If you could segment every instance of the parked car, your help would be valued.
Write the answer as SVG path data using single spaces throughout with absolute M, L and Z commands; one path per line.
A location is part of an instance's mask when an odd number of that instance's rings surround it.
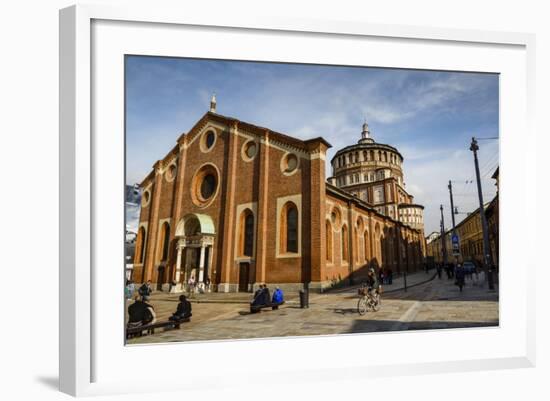
M 464 272 L 467 274 L 470 274 L 474 272 L 476 268 L 474 263 L 470 261 L 467 261 L 463 263 Z

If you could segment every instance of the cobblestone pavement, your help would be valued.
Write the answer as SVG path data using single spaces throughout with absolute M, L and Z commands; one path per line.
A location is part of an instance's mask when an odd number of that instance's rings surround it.
M 227 301 L 222 303 L 222 293 L 201 299 L 197 297 L 193 303 L 193 316 L 190 323 L 183 324 L 179 330 L 158 331 L 154 334 L 129 340 L 129 344 L 183 341 L 199 341 L 212 340 L 354 333 L 406 330 L 436 329 L 489 326 L 498 326 L 498 291 L 490 291 L 485 287 L 474 286 L 472 281 L 467 281 L 465 289 L 461 293 L 451 280 L 434 278 L 432 281 L 409 288 L 407 292 L 402 291 L 393 291 L 383 294 L 381 309 L 377 312 L 369 312 L 363 316 L 359 316 L 356 309 L 358 299 L 355 287 L 322 294 L 310 294 L 310 309 L 300 309 L 296 296 L 287 296 L 287 303 L 278 310 L 268 310 L 255 314 L 249 314 L 248 302 L 251 294 L 225 294 Z M 152 299 L 159 320 L 166 320 L 175 309 L 177 304 L 177 295 L 157 294 Z M 417 282 L 426 281 L 426 274 L 423 281 L 417 278 Z

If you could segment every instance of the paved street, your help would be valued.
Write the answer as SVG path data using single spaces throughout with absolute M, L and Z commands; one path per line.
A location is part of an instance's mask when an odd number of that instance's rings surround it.
M 467 279 L 465 290 L 461 293 L 451 280 L 436 278 L 427 282 L 433 275 L 418 273 L 407 278 L 409 285 L 419 283 L 404 293 L 401 281 L 397 280 L 393 286 L 384 286 L 388 291 L 384 294 L 380 311 L 359 316 L 356 309 L 358 299 L 355 288 L 339 290 L 322 294 L 310 294 L 310 309 L 300 309 L 296 294 L 286 294 L 287 303 L 276 311 L 267 310 L 250 315 L 247 302 L 251 294 L 211 294 L 202 301 L 199 297 L 193 302 L 193 314 L 192 321 L 183 325 L 180 330 L 158 331 L 153 335 L 128 340 L 130 344 L 180 341 L 191 341 L 292 336 L 408 330 L 490 326 L 498 326 L 498 291 L 489 292 L 486 287 L 480 288 Z M 156 309 L 158 320 L 166 320 L 177 307 L 177 295 L 161 294 L 153 295 L 152 302 Z

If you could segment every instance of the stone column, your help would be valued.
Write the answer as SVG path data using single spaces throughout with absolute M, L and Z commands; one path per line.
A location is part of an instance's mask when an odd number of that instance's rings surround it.
M 182 258 L 183 252 L 185 248 L 185 238 L 184 240 L 183 238 L 178 240 L 177 245 L 177 249 L 176 270 L 176 279 L 175 281 L 179 283 L 181 279 Z
M 206 246 L 202 243 L 201 242 L 200 254 L 199 269 L 199 273 L 198 282 L 201 286 L 202 285 L 204 281 L 204 268 L 205 256 L 205 252 Z
M 212 281 L 215 276 L 215 272 L 212 271 L 213 261 L 213 255 L 214 245 L 213 243 L 208 247 L 210 248 L 209 252 L 208 265 L 208 275 L 210 278 L 210 284 L 209 291 L 211 291 L 212 286 L 213 282 Z
M 183 194 L 185 191 L 184 185 L 185 179 L 187 148 L 187 140 L 186 135 L 182 135 L 178 140 L 178 148 L 179 152 L 177 166 L 177 173 L 175 183 L 175 195 L 173 201 L 173 205 L 174 211 L 170 233 L 170 241 L 174 240 L 176 236 L 176 229 L 182 217 Z M 176 266 L 171 273 L 172 275 L 172 279 L 178 282 L 180 281 L 176 278 L 177 270 Z

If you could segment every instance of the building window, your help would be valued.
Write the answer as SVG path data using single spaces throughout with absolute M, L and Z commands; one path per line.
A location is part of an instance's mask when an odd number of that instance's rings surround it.
M 328 262 L 332 262 L 333 258 L 333 232 L 331 223 L 327 219 L 326 224 L 326 259 Z
M 143 193 L 142 198 L 142 207 L 147 207 L 149 204 L 151 198 L 151 194 L 149 190 L 145 190 Z
M 165 262 L 168 258 L 169 246 L 170 231 L 170 227 L 168 223 L 164 223 L 162 227 L 162 250 L 161 261 Z
M 207 131 L 202 135 L 200 143 L 200 147 L 203 152 L 207 152 L 211 150 L 215 144 L 216 140 L 216 134 L 214 130 L 211 129 Z
M 342 254 L 342 261 L 348 261 L 349 257 L 348 250 L 349 252 L 349 247 L 348 240 L 349 242 L 348 235 L 348 230 L 346 225 L 343 225 L 341 229 L 341 244 L 342 250 L 341 248 Z
M 212 174 L 207 174 L 202 181 L 200 193 L 203 199 L 206 200 L 210 198 L 213 194 L 216 188 L 216 179 L 214 175 Z
M 247 209 L 241 213 L 240 224 L 240 248 L 239 246 L 241 256 L 253 257 L 254 231 L 254 215 L 250 209 Z
M 140 227 L 138 233 L 136 251 L 135 251 L 138 256 L 137 262 L 138 264 L 142 264 L 144 260 L 145 242 L 146 236 L 146 232 L 144 227 Z
M 369 230 L 365 230 L 363 238 L 364 242 L 364 260 L 366 263 L 368 256 L 369 242 L 368 231 Z
M 194 203 L 198 206 L 204 207 L 212 200 L 217 192 L 219 186 L 218 177 L 218 173 L 216 169 L 213 165 L 205 165 L 195 173 L 195 175 L 192 181 L 192 198 Z
M 383 189 L 382 187 L 378 187 L 374 189 L 374 203 L 382 203 L 383 201 Z
M 293 154 L 288 154 L 282 158 L 281 163 L 281 170 L 284 174 L 289 175 L 296 171 L 298 167 L 299 162 L 297 156 Z
M 175 163 L 171 163 L 168 167 L 165 173 L 165 177 L 168 182 L 170 182 L 174 180 L 176 176 L 177 171 L 177 167 Z
M 251 161 L 256 156 L 258 148 L 257 143 L 252 140 L 250 140 L 245 143 L 242 148 L 242 156 L 245 161 Z
M 280 246 L 283 253 L 298 253 L 298 210 L 295 204 L 291 202 L 287 202 L 282 210 L 281 216 L 280 235 L 281 233 Z

